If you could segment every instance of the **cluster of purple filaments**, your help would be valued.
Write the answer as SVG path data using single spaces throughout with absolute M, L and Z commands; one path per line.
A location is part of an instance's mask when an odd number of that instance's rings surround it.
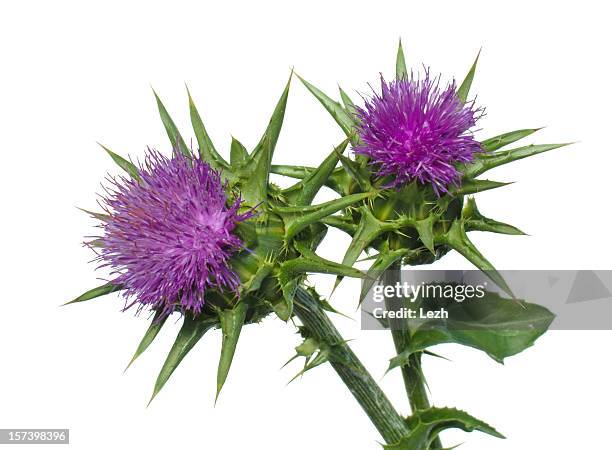
M 437 195 L 448 191 L 449 187 L 460 182 L 460 175 L 457 169 L 458 164 L 472 161 L 475 153 L 482 151 L 480 145 L 474 138 L 470 130 L 482 114 L 482 110 L 475 107 L 473 102 L 463 103 L 456 94 L 455 82 L 441 88 L 439 77 L 431 78 L 427 70 L 421 80 L 413 75 L 388 82 L 381 77 L 381 92 L 366 100 L 363 108 L 357 106 L 356 113 L 359 124 L 358 131 L 361 142 L 354 149 L 355 153 L 368 156 L 378 178 L 391 177 L 387 187 L 399 187 L 414 180 L 424 185 L 431 185 Z
M 109 216 L 103 222 L 102 248 L 100 253 L 101 267 L 109 266 L 116 276 L 112 283 L 124 286 L 125 297 L 141 307 L 147 306 L 166 315 L 176 310 L 199 315 L 205 303 L 204 295 L 209 288 L 238 294 L 239 277 L 230 267 L 229 258 L 243 247 L 243 243 L 234 233 L 236 224 L 251 217 L 252 211 L 242 214 L 237 213 L 242 203 L 239 197 L 229 205 L 226 195 L 226 185 L 221 181 L 220 174 L 195 155 L 187 157 L 177 153 L 171 159 L 154 150 L 149 150 L 143 164 L 139 168 L 140 180 L 120 178 L 112 181 L 112 187 L 103 198 L 103 206 Z

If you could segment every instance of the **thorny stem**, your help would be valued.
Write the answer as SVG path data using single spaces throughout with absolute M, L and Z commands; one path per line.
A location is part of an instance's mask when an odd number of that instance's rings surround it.
M 421 352 L 411 355 L 407 364 L 401 366 L 401 370 L 404 383 L 410 405 L 413 412 L 420 410 L 428 409 L 430 406 L 425 380 L 421 365 Z M 410 339 L 407 323 L 405 319 L 389 319 L 391 332 L 397 354 L 399 354 L 406 349 Z M 383 274 L 383 285 L 394 285 L 401 281 L 401 262 L 396 262 Z M 401 306 L 386 297 L 385 304 L 387 310 L 394 310 Z M 437 437 L 432 443 L 431 449 L 442 449 L 441 440 Z
M 396 443 L 410 431 L 406 422 L 396 411 L 382 390 L 347 344 L 319 304 L 306 290 L 299 287 L 294 300 L 294 312 L 308 331 L 318 340 L 334 346 L 341 354 L 329 362 L 366 413 L 385 441 L 390 444 Z

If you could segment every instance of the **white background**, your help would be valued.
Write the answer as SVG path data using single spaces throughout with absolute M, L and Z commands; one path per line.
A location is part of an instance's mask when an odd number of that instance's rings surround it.
M 392 78 L 397 39 L 402 36 L 409 65 L 417 69 L 424 63 L 448 77 L 463 78 L 480 46 L 483 52 L 472 91 L 489 114 L 481 121 L 481 138 L 524 127 L 548 126 L 530 140 L 542 143 L 579 140 L 579 144 L 495 170 L 491 177 L 520 183 L 479 195 L 482 213 L 524 228 L 531 237 L 475 236 L 476 242 L 500 269 L 610 269 L 610 218 L 610 28 L 603 2 L 512 2 L 506 8 L 497 2 L 442 3 L 334 1 L 318 2 L 173 2 L 172 7 L 154 2 L 21 2 L 0 6 L 0 128 L 2 135 L 1 193 L 2 309 L 0 316 L 0 427 L 68 427 L 74 449 L 139 448 L 264 448 L 269 449 L 352 448 L 377 449 L 379 435 L 329 367 L 320 367 L 286 387 L 299 365 L 279 370 L 299 342 L 293 326 L 272 318 L 244 330 L 232 370 L 216 408 L 213 404 L 220 333 L 209 334 L 188 356 L 153 404 L 145 409 L 156 376 L 180 323 L 168 324 L 154 345 L 125 375 L 121 373 L 147 326 L 146 317 L 120 312 L 123 302 L 114 296 L 61 309 L 59 305 L 98 284 L 90 251 L 80 245 L 85 235 L 94 233 L 93 222 L 75 207 L 93 208 L 105 174 L 120 171 L 94 142 L 99 140 L 123 155 L 141 156 L 146 145 L 169 151 L 150 87 L 156 89 L 185 135 L 191 137 L 184 81 L 188 84 L 218 148 L 229 148 L 230 132 L 251 148 L 258 140 L 292 67 L 332 95 L 339 81 L 348 92 L 366 92 L 381 72 Z M 447 433 L 445 443 L 467 442 L 470 449 L 541 449 L 609 448 L 610 360 L 610 332 L 552 332 L 502 367 L 476 351 L 450 346 L 437 349 L 453 361 L 425 361 L 434 404 L 460 407 L 493 424 L 510 439 L 504 441 L 477 434 Z M 292 87 L 284 129 L 274 158 L 277 163 L 316 164 L 341 138 L 341 132 L 311 95 L 297 81 Z M 408 414 L 399 372 L 382 376 L 393 347 L 386 332 L 360 332 L 359 323 L 337 317 L 335 321 L 399 409 Z M 347 281 L 331 300 L 338 309 L 355 316 L 357 283 Z M 349 239 L 332 231 L 322 247 L 324 256 L 339 259 Z M 438 267 L 466 268 L 470 265 L 454 254 L 445 258 Z M 333 280 L 316 277 L 321 292 L 327 294 Z

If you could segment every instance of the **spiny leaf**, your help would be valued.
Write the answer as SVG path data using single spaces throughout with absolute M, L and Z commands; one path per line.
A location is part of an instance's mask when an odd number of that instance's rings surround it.
M 532 129 L 523 129 L 505 133 L 499 135 L 485 140 L 480 143 L 484 151 L 488 152 L 492 152 L 512 143 L 519 140 L 524 138 L 540 130 L 542 128 L 536 128 Z
M 321 220 L 321 222 L 327 225 L 341 230 L 348 234 L 352 237 L 355 233 L 357 229 L 357 225 L 355 225 L 352 221 L 339 216 L 329 216 Z
M 110 293 L 119 291 L 123 289 L 123 286 L 110 283 L 106 283 L 106 284 L 99 286 L 88 291 L 73 300 L 66 303 L 61 306 L 64 306 L 70 304 L 86 301 L 105 295 Z
M 230 163 L 232 167 L 237 168 L 243 164 L 249 159 L 249 155 L 246 149 L 243 144 L 233 137 L 232 136 L 232 140 L 230 148 Z
M 469 179 L 463 181 L 460 187 L 453 191 L 453 195 L 465 195 L 474 194 L 485 191 L 505 186 L 513 183 L 511 182 L 499 182 L 491 180 Z
M 246 180 L 243 186 L 242 193 L 244 198 L 253 205 L 266 201 L 269 181 L 270 168 L 274 151 L 280 134 L 284 118 L 291 79 L 291 75 L 273 112 L 266 129 L 260 141 L 253 151 L 250 158 L 241 171 L 242 178 Z
M 511 225 L 488 218 L 481 214 L 478 209 L 474 198 L 468 198 L 468 199 L 463 209 L 462 216 L 465 221 L 465 227 L 466 231 L 482 231 L 513 235 L 525 235 L 525 233 L 519 229 Z
M 311 359 L 307 361 L 303 369 L 291 379 L 288 383 L 289 384 L 291 383 L 301 376 L 306 372 L 316 367 L 329 361 L 329 349 L 322 349 Z
M 288 81 L 274 110 L 264 133 L 254 150 L 251 157 L 253 166 L 257 166 L 257 160 L 261 157 L 266 158 L 268 167 L 270 166 L 274 150 L 279 137 L 283 122 L 287 103 L 291 80 L 294 72 L 292 71 Z
M 406 66 L 405 57 L 401 41 L 400 38 L 397 52 L 396 63 L 396 77 L 398 80 L 404 78 L 408 75 Z
M 317 168 L 302 166 L 280 165 L 272 165 L 269 172 L 272 173 L 298 179 L 304 179 L 314 172 Z M 341 195 L 346 195 L 346 189 L 344 189 L 345 185 L 348 180 L 344 168 L 338 167 L 332 171 L 332 173 L 328 178 L 325 183 L 326 186 L 337 192 Z M 295 185 L 287 189 L 288 190 L 295 189 L 297 185 Z
M 156 337 L 166 321 L 168 316 L 167 315 L 162 317 L 163 310 L 156 311 L 152 321 L 141 341 L 138 346 L 132 358 L 128 364 L 125 370 L 127 370 L 140 355 L 149 347 Z
M 260 288 L 262 283 L 267 277 L 271 272 L 274 267 L 274 263 L 266 260 L 258 261 L 258 267 L 255 273 L 247 280 L 241 283 L 241 293 L 245 294 L 256 291 Z M 245 248 L 250 248 L 245 243 Z
M 460 86 L 457 91 L 457 95 L 461 102 L 466 103 L 467 99 L 472 83 L 474 77 L 477 64 L 480 54 L 480 49 L 474 62 L 464 80 Z
M 437 437 L 440 432 L 450 428 L 457 428 L 466 432 L 479 431 L 504 440 L 504 436 L 488 424 L 470 415 L 463 411 L 452 408 L 429 408 L 429 409 L 417 411 L 411 416 L 407 420 L 410 432 L 397 443 L 383 446 L 385 450 L 429 450 L 432 441 Z
M 217 375 L 217 388 L 215 402 L 226 380 L 233 358 L 240 334 L 245 321 L 248 306 L 246 302 L 241 301 L 232 309 L 223 310 L 219 312 L 220 323 L 223 335 L 221 353 Z
M 340 87 L 339 86 L 339 90 L 340 96 L 346 110 L 349 114 L 354 115 L 355 111 L 355 105 L 354 103 L 345 91 Z
M 275 312 L 280 319 L 287 322 L 291 317 L 293 313 L 293 303 L 296 292 L 298 288 L 299 280 L 284 271 L 280 270 L 278 276 L 278 280 L 283 296 L 283 301 L 273 303 L 272 306 Z
M 353 128 L 355 124 L 354 120 L 340 104 L 333 100 L 320 90 L 308 82 L 298 75 L 298 77 L 305 86 L 319 101 L 323 106 L 332 116 L 337 123 L 343 130 L 347 137 L 351 138 L 353 134 Z
M 189 148 L 180 134 L 174 122 L 171 118 L 162 102 L 156 92 L 153 90 L 156 100 L 161 120 L 166 130 L 169 139 L 170 139 L 171 144 L 175 149 L 178 145 L 178 150 L 186 156 L 191 158 L 191 152 Z
M 216 150 L 204 125 L 200 115 L 190 94 L 189 89 L 187 89 L 188 93 L 191 122 L 198 144 L 200 157 L 206 161 L 213 169 L 220 171 L 229 167 L 227 163 L 223 158 Z
M 293 205 L 310 205 L 314 198 L 321 188 L 326 183 L 337 164 L 341 154 L 346 148 L 348 144 L 348 138 L 335 148 L 331 152 L 318 168 L 311 172 L 301 181 L 295 186 L 287 189 L 287 195 Z M 290 194 L 295 191 L 295 195 Z
M 183 359 L 208 330 L 214 327 L 218 322 L 216 318 L 209 318 L 205 319 L 201 318 L 195 319 L 189 316 L 185 316 L 183 324 L 157 378 L 149 404 L 161 390 Z
M 572 143 L 562 143 L 560 144 L 554 144 L 532 145 L 498 152 L 488 155 L 481 155 L 472 163 L 467 166 L 464 172 L 464 176 L 473 178 L 493 168 L 535 155 L 566 146 Z
M 130 161 L 125 159 L 119 155 L 113 152 L 109 149 L 100 143 L 98 143 L 111 157 L 115 163 L 130 175 L 134 179 L 140 181 L 140 176 L 137 167 Z
M 343 259 L 343 264 L 352 265 L 356 262 L 360 255 L 371 243 L 375 239 L 383 233 L 394 228 L 394 224 L 385 223 L 378 220 L 367 207 L 360 208 L 361 215 L 361 219 L 358 226 L 352 241 Z
M 455 220 L 450 229 L 445 236 L 446 243 L 461 254 L 479 269 L 485 273 L 491 280 L 512 297 L 514 296 L 510 288 L 503 278 L 490 262 L 482 255 L 469 239 L 465 231 L 463 221 L 459 220 Z
M 342 265 L 352 266 L 357 260 L 362 252 L 379 236 L 383 233 L 392 229 L 394 225 L 389 223 L 385 223 L 378 220 L 367 207 L 360 207 L 361 217 L 359 224 L 351 242 L 343 258 Z M 335 282 L 334 290 L 342 280 L 342 276 L 338 276 Z
M 246 204 L 254 207 L 255 206 L 259 205 L 259 210 L 264 210 L 267 206 L 267 197 L 269 182 L 269 165 L 266 157 L 262 157 L 256 160 L 257 165 L 253 167 L 246 167 L 241 169 L 242 177 L 242 184 L 241 195 Z
M 313 253 L 312 254 L 291 259 L 281 264 L 281 270 L 287 279 L 293 279 L 301 275 L 309 273 L 317 273 L 362 278 L 366 275 L 363 272 L 348 265 L 341 264 L 323 258 Z
M 273 173 L 284 176 L 299 179 L 304 179 L 317 169 L 313 167 L 300 166 L 282 165 L 271 165 L 271 173 Z
M 290 319 L 293 313 L 293 298 L 295 294 L 295 289 L 298 287 L 292 282 L 289 286 L 281 285 L 283 296 L 280 300 L 276 299 L 276 300 L 267 302 L 279 319 L 286 322 Z
M 332 306 L 328 301 L 324 299 L 320 299 L 320 304 L 322 309 L 328 312 L 340 315 L 350 320 L 354 320 L 354 319 L 347 315 L 339 311 Z
M 354 161 L 343 155 L 339 155 L 340 161 L 344 169 L 352 179 L 356 181 L 360 187 L 362 191 L 369 191 L 371 188 L 370 173 L 356 161 Z
M 299 345 L 295 347 L 296 352 L 297 356 L 308 357 L 312 356 L 319 348 L 318 342 L 313 338 L 307 338 Z
M 286 225 L 285 232 L 285 239 L 288 240 L 292 238 L 298 233 L 308 226 L 340 210 L 355 204 L 373 195 L 370 193 L 359 193 L 350 195 L 314 206 L 304 206 L 278 207 L 274 209 L 283 219 Z
M 428 250 L 435 255 L 434 242 L 434 235 L 433 228 L 434 224 L 438 218 L 435 214 L 431 214 L 424 219 L 415 221 L 414 225 L 419 235 L 420 239 Z

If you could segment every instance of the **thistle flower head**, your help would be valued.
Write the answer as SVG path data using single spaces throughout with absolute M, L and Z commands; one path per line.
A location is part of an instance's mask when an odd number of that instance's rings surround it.
M 103 198 L 103 205 L 108 215 L 103 224 L 102 249 L 100 254 L 101 266 L 109 266 L 116 276 L 112 283 L 124 286 L 125 297 L 142 306 L 148 306 L 167 315 L 176 309 L 198 315 L 205 304 L 204 295 L 209 288 L 238 294 L 239 278 L 229 265 L 229 257 L 242 247 L 242 242 L 234 232 L 237 223 L 252 216 L 252 211 L 239 215 L 240 197 L 229 203 L 219 173 L 194 155 L 190 159 L 178 152 L 170 159 L 154 150 L 149 150 L 144 162 L 139 168 L 139 180 L 123 178 L 116 180 Z
M 422 80 L 411 76 L 387 82 L 381 77 L 381 93 L 367 99 L 363 108 L 357 107 L 356 114 L 359 121 L 358 131 L 361 142 L 355 149 L 356 154 L 368 155 L 378 177 L 393 177 L 389 185 L 397 187 L 416 179 L 422 184 L 430 184 L 437 195 L 448 190 L 449 185 L 458 183 L 460 175 L 455 165 L 472 161 L 474 153 L 481 151 L 480 145 L 469 132 L 483 111 L 470 102 L 465 104 L 458 98 L 454 81 L 443 88 L 438 77 L 431 79 L 427 70 Z

